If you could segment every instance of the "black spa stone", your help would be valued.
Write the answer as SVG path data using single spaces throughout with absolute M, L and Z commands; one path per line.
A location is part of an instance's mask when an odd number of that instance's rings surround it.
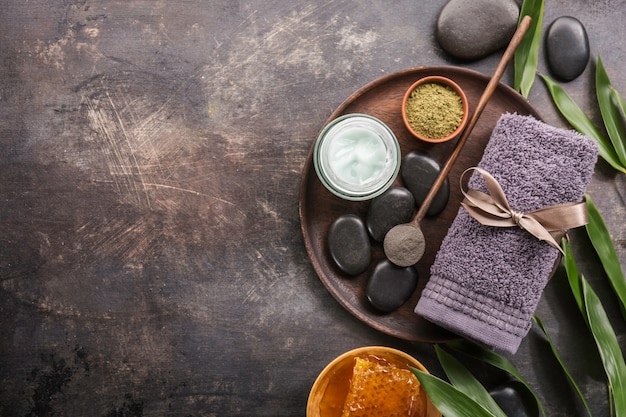
M 402 161 L 401 176 L 405 186 L 410 190 L 414 197 L 417 207 L 420 207 L 441 170 L 440 163 L 421 152 L 414 151 L 407 154 Z M 448 202 L 450 191 L 449 179 L 446 178 L 441 187 L 435 196 L 426 214 L 429 216 L 435 216 L 445 209 Z
M 539 410 L 536 401 L 524 386 L 518 381 L 511 381 L 505 383 L 490 390 L 489 393 L 495 401 L 505 413 L 506 417 L 539 417 Z
M 437 22 L 437 38 L 440 45 L 445 51 L 454 57 L 463 60 L 475 60 L 485 57 L 507 45 L 516 29 L 519 15 L 519 4 L 514 0 L 449 0 L 441 10 Z
M 385 259 L 378 263 L 368 281 L 366 288 L 366 296 L 371 305 L 381 312 L 386 313 L 394 311 L 407 301 L 415 290 L 418 282 L 418 275 L 416 270 L 412 267 L 401 267 L 397 266 Z
M 369 265 L 371 260 L 371 246 L 365 225 L 361 218 L 353 214 L 347 214 L 339 217 L 331 224 L 328 234 L 328 244 L 331 257 L 337 266 L 345 273 L 351 275 L 357 275 L 365 271 Z
M 570 81 L 578 77 L 585 69 L 589 60 L 590 54 L 590 49 L 588 36 L 585 27 L 578 19 L 568 16 L 563 16 L 554 20 L 548 28 L 546 36 L 546 55 L 549 67 L 553 75 L 562 81 Z
M 415 200 L 412 193 L 407 189 L 399 186 L 390 188 L 386 192 L 375 198 L 371 202 L 368 211 L 366 223 L 368 232 L 373 239 L 379 242 L 383 241 L 386 234 L 393 226 L 410 221 L 415 207 Z

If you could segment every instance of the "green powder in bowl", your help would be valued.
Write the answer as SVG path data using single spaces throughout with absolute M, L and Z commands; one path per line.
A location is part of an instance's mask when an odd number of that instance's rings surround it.
M 404 122 L 414 135 L 423 140 L 434 142 L 442 142 L 453 138 L 459 133 L 462 127 L 467 120 L 467 103 L 461 88 L 450 80 L 436 76 L 430 76 L 418 81 L 408 90 L 403 103 L 403 114 Z

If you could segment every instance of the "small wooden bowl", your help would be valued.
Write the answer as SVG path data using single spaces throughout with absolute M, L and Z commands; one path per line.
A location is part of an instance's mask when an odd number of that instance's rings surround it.
M 426 76 L 413 83 L 404 95 L 402 103 L 402 117 L 404 124 L 410 133 L 420 140 L 431 143 L 442 143 L 456 138 L 463 130 L 467 123 L 469 114 L 469 105 L 466 95 L 459 85 L 450 79 L 442 76 Z M 413 130 L 408 120 L 406 112 L 406 105 L 413 91 L 419 86 L 431 83 L 436 83 L 450 88 L 456 92 L 461 99 L 463 114 L 461 121 L 455 130 L 445 137 L 433 138 L 425 136 Z
M 385 359 L 394 362 L 402 363 L 409 367 L 415 368 L 427 373 L 429 372 L 421 363 L 411 356 L 399 350 L 387 347 L 379 346 L 368 346 L 351 350 L 339 356 L 329 363 L 322 371 L 317 378 L 310 392 L 307 404 L 306 417 L 331 417 L 336 414 L 341 415 L 341 409 L 328 410 L 328 404 L 324 407 L 321 406 L 324 401 L 335 401 L 342 400 L 333 389 L 339 381 L 346 379 L 345 386 L 349 384 L 348 380 L 351 376 L 351 371 L 354 364 L 354 358 L 359 357 L 363 358 L 370 355 Z M 424 415 L 418 417 L 441 417 L 441 413 L 436 409 L 422 388 L 420 394 L 425 396 L 425 411 Z

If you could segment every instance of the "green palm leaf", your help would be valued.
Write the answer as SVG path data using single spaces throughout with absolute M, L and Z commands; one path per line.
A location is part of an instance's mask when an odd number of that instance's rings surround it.
M 573 378 L 573 377 L 562 360 L 553 342 L 546 327 L 540 318 L 536 316 L 533 316 L 533 319 L 537 324 L 544 334 L 550 346 L 552 352 L 555 358 L 560 365 L 570 383 L 576 392 L 587 412 L 590 417 L 592 416 L 590 409 L 580 389 Z
M 608 384 L 612 395 L 611 399 L 615 417 L 626 417 L 626 364 L 615 333 L 600 300 L 592 289 L 583 275 L 579 273 L 574 261 L 571 246 L 568 241 L 563 240 L 562 245 L 565 255 L 565 262 L 568 279 L 575 298 L 593 336 L 608 379 Z
M 521 374 L 507 358 L 491 350 L 486 349 L 476 344 L 465 341 L 460 341 L 456 342 L 449 342 L 445 346 L 457 352 L 468 356 L 488 364 L 508 373 L 514 377 L 524 385 L 527 390 L 534 398 L 543 416 L 545 416 L 545 412 L 541 401 L 530 385 L 525 380 Z
M 610 233 L 599 211 L 589 196 L 586 196 L 586 203 L 589 221 L 586 228 L 589 237 L 595 250 L 599 257 L 611 285 L 620 303 L 622 315 L 626 320 L 626 280 L 623 273 L 618 256 L 612 241 Z
M 439 361 L 452 385 L 480 404 L 495 416 L 500 417 L 506 417 L 505 414 L 481 383 L 454 357 L 439 346 L 435 346 L 436 351 Z
M 622 106 L 623 102 L 613 87 L 600 58 L 598 56 L 596 70 L 596 93 L 598 102 L 607 133 L 613 145 L 613 147 L 622 165 L 626 167 L 626 131 L 623 122 L 623 111 Z
M 497 417 L 464 393 L 448 383 L 435 376 L 429 374 L 417 369 L 413 368 L 411 369 L 422 385 L 429 398 L 438 410 L 446 417 Z
M 582 287 L 589 324 L 598 348 L 609 382 L 609 386 L 612 392 L 614 409 L 616 417 L 626 417 L 626 364 L 614 331 L 603 307 L 600 301 L 583 276 L 581 276 Z
M 544 0 L 525 0 L 522 5 L 520 12 L 520 21 L 525 16 L 530 16 L 532 20 L 530 28 L 522 41 L 518 47 L 514 56 L 514 88 L 527 99 L 535 79 L 538 62 L 538 58 L 541 40 L 541 30 L 543 18 L 544 4 Z
M 561 86 L 547 76 L 542 74 L 541 76 L 545 83 L 557 108 L 563 117 L 568 121 L 571 126 L 579 132 L 595 140 L 598 145 L 600 157 L 609 163 L 614 168 L 626 174 L 626 165 L 621 162 L 612 144 L 593 123 Z

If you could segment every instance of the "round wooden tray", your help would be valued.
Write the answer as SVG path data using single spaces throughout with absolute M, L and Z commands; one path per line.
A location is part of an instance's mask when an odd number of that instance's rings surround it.
M 429 322 L 415 314 L 413 310 L 429 277 L 429 271 L 439 247 L 460 206 L 459 176 L 468 167 L 477 165 L 494 127 L 501 115 L 508 112 L 540 117 L 528 101 L 511 88 L 503 84 L 499 84 L 482 114 L 449 176 L 451 191 L 449 202 L 444 211 L 437 216 L 425 218 L 421 224 L 427 246 L 424 256 L 415 267 L 419 276 L 418 288 L 405 304 L 393 312 L 385 314 L 376 311 L 368 302 L 365 295 L 365 285 L 376 263 L 385 257 L 381 244 L 373 242 L 371 267 L 361 275 L 352 277 L 342 273 L 333 262 L 327 248 L 327 232 L 330 225 L 340 215 L 351 213 L 366 218 L 369 202 L 352 202 L 338 198 L 325 189 L 317 177 L 312 163 L 313 145 L 305 164 L 301 182 L 299 211 L 305 246 L 314 268 L 326 288 L 341 305 L 366 324 L 384 333 L 409 341 L 439 343 L 459 337 Z M 356 113 L 366 113 L 380 119 L 388 125 L 396 135 L 401 147 L 402 155 L 415 150 L 423 152 L 443 164 L 457 141 L 438 144 L 429 144 L 416 140 L 404 127 L 401 115 L 401 104 L 404 93 L 416 80 L 424 76 L 437 75 L 448 77 L 460 85 L 467 95 L 471 113 L 490 78 L 472 70 L 454 67 L 421 67 L 402 71 L 377 79 L 354 93 L 331 114 L 326 123 L 343 114 Z M 403 185 L 399 176 L 394 185 Z

